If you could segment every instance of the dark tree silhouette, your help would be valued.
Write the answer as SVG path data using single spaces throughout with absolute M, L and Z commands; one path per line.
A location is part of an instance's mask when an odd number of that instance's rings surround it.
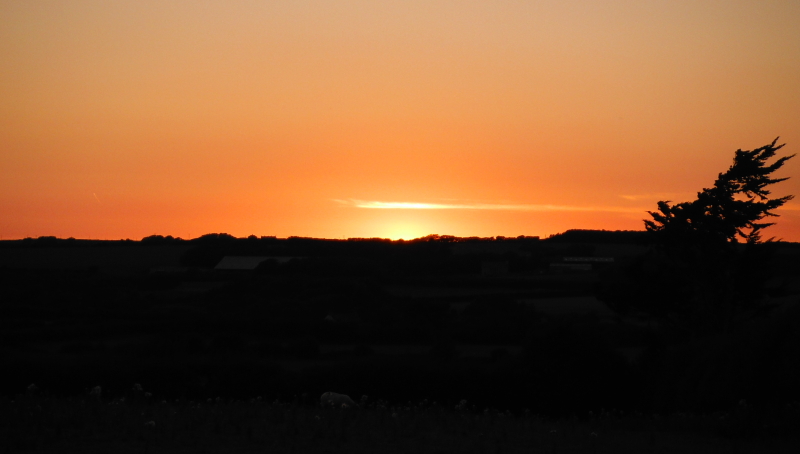
M 787 178 L 774 179 L 769 176 L 795 155 L 781 157 L 771 165 L 767 165 L 767 160 L 773 157 L 785 144 L 776 146 L 778 137 L 772 143 L 751 151 L 736 150 L 732 166 L 725 173 L 721 173 L 712 188 L 704 188 L 695 201 L 670 206 L 668 201 L 658 202 L 658 212 L 648 212 L 654 220 L 645 220 L 646 229 L 658 235 L 659 243 L 708 243 L 737 242 L 738 236 L 750 243 L 757 243 L 761 241 L 761 230 L 775 224 L 760 222 L 763 218 L 778 216 L 772 212 L 794 197 L 790 195 L 774 199 L 769 199 L 770 191 L 765 187 L 789 179 Z
M 769 271 L 770 240 L 761 240 L 761 231 L 775 223 L 763 222 L 764 218 L 778 216 L 773 211 L 792 199 L 792 195 L 771 199 L 768 186 L 788 179 L 771 177 L 792 155 L 779 158 L 772 164 L 767 163 L 783 145 L 776 146 L 777 138 L 770 144 L 751 151 L 737 150 L 731 168 L 719 175 L 713 187 L 703 189 L 694 201 L 670 205 L 669 201 L 658 202 L 658 211 L 648 212 L 653 219 L 644 222 L 654 248 L 624 269 L 606 276 L 598 296 L 618 312 L 638 311 L 650 314 L 673 327 L 699 334 L 730 329 L 739 321 L 757 312 Z

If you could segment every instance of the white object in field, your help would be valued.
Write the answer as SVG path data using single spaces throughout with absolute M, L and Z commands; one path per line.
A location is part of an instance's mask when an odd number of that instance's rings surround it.
M 349 396 L 332 392 L 327 392 L 321 395 L 320 401 L 322 407 L 349 408 L 357 407 L 357 405 Z

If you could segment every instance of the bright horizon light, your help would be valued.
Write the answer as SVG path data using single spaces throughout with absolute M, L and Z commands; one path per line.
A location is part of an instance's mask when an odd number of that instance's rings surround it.
M 599 211 L 614 212 L 635 213 L 644 212 L 645 208 L 633 208 L 608 206 L 586 207 L 540 204 L 498 204 L 482 203 L 460 204 L 424 203 L 414 202 L 387 202 L 381 201 L 345 200 L 335 199 L 335 201 L 343 205 L 349 205 L 357 208 L 376 209 L 398 209 L 421 210 L 491 210 L 514 211 Z

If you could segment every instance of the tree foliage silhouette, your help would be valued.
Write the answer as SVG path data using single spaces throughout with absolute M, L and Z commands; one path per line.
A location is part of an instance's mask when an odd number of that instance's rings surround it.
M 777 145 L 777 137 L 772 143 L 751 151 L 736 150 L 732 166 L 719 175 L 713 186 L 697 193 L 697 200 L 671 205 L 669 201 L 658 201 L 658 211 L 648 212 L 653 219 L 643 220 L 654 247 L 624 270 L 605 277 L 598 296 L 618 312 L 637 311 L 648 313 L 674 327 L 698 333 L 729 329 L 744 317 L 754 314 L 765 291 L 771 240 L 762 241 L 761 232 L 775 222 L 764 222 L 765 218 L 778 216 L 773 211 L 793 199 L 792 195 L 772 199 L 768 186 L 788 179 L 771 177 L 792 155 L 779 158 L 771 164 L 767 163 L 784 145 Z
M 785 178 L 774 179 L 769 176 L 783 166 L 785 162 L 796 155 L 782 157 L 769 166 L 766 161 L 773 157 L 785 144 L 776 146 L 778 137 L 772 143 L 751 151 L 736 150 L 732 166 L 724 173 L 721 173 L 712 188 L 706 188 L 697 194 L 697 200 L 670 206 L 668 201 L 658 201 L 658 212 L 648 212 L 654 219 L 644 221 L 647 230 L 658 235 L 659 242 L 666 243 L 682 242 L 715 244 L 730 242 L 738 242 L 736 237 L 740 237 L 748 243 L 757 243 L 761 241 L 761 230 L 774 224 L 760 221 L 767 217 L 779 216 L 772 212 L 793 198 L 792 194 L 774 199 L 769 198 L 771 192 L 765 187 L 789 179 Z

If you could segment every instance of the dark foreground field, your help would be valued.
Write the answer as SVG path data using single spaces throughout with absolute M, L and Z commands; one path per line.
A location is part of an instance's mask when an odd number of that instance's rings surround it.
M 0 452 L 755 452 L 797 452 L 800 426 L 800 247 L 781 244 L 774 255 L 762 311 L 724 331 L 686 333 L 635 311 L 613 310 L 603 302 L 610 287 L 645 302 L 662 289 L 607 286 L 646 250 L 639 244 L 543 241 L 528 238 L 475 240 L 430 238 L 412 242 L 210 238 L 189 241 L 95 242 L 46 239 L 0 242 Z M 345 393 L 356 399 L 369 394 L 361 409 L 342 412 L 319 409 L 319 395 L 326 391 Z M 253 269 L 228 269 L 222 264 L 251 261 L 260 260 Z
M 785 430 L 800 423 L 796 409 L 779 435 L 771 434 L 768 426 L 759 435 L 743 438 L 737 433 L 751 426 L 745 411 L 698 416 L 683 414 L 665 416 L 633 414 L 592 414 L 582 418 L 552 420 L 524 411 L 518 414 L 473 409 L 468 402 L 462 402 L 451 408 L 427 401 L 395 406 L 362 398 L 360 408 L 350 410 L 326 409 L 300 403 L 270 402 L 259 397 L 248 400 L 159 401 L 132 391 L 124 398 L 107 399 L 96 395 L 72 398 L 51 398 L 32 394 L 0 399 L 0 438 L 3 452 L 99 453 L 104 452 L 129 453 L 403 453 L 693 453 L 797 453 L 800 443 Z

